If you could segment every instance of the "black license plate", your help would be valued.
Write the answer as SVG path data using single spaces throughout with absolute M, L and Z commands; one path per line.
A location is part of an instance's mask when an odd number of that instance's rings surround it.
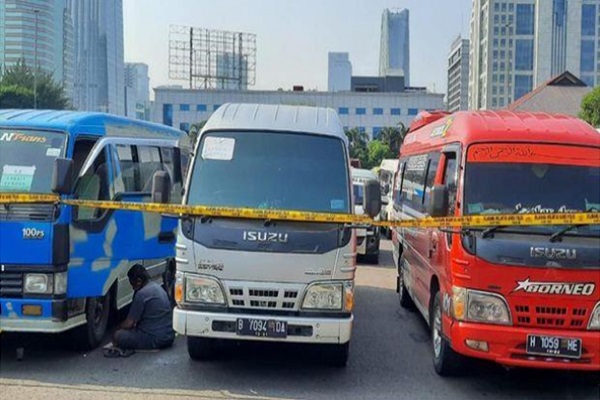
M 546 356 L 570 358 L 577 359 L 581 357 L 582 351 L 582 340 L 577 338 L 569 338 L 552 336 L 532 335 L 528 335 L 527 339 L 526 350 L 528 354 Z
M 256 319 L 238 318 L 236 322 L 236 331 L 237 335 L 244 336 L 266 337 L 271 338 L 287 338 L 287 322 L 274 320 Z

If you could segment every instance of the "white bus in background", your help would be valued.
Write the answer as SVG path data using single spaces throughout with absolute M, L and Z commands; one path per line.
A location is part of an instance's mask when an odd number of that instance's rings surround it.
M 379 174 L 378 178 L 380 183 L 381 189 L 382 207 L 380 215 L 380 219 L 383 221 L 388 221 L 393 212 L 393 194 L 394 180 L 399 164 L 399 159 L 383 159 L 379 168 Z M 389 229 L 385 229 L 385 234 L 389 237 L 391 230 Z
M 380 234 L 380 228 L 376 226 L 369 226 L 356 230 L 357 256 L 364 258 L 371 263 L 377 264 L 379 260 Z M 365 169 L 352 168 L 352 180 L 355 203 L 354 212 L 359 215 L 365 214 L 363 207 L 364 187 L 365 183 L 374 181 L 377 182 L 377 176 L 373 171 Z
M 193 360 L 205 360 L 217 357 L 226 345 L 243 340 L 306 343 L 321 347 L 319 351 L 331 365 L 346 366 L 353 321 L 354 281 L 356 267 L 355 232 L 348 224 L 297 222 L 224 218 L 188 217 L 181 220 L 177 241 L 176 308 L 174 312 L 174 328 L 179 334 L 187 336 L 188 353 Z M 295 106 L 227 104 L 220 107 L 210 118 L 200 134 L 188 176 L 183 204 L 258 209 L 279 209 L 348 214 L 353 210 L 348 142 L 337 114 L 331 109 Z M 365 182 L 364 208 L 367 215 L 376 216 L 381 206 L 379 184 L 375 181 Z

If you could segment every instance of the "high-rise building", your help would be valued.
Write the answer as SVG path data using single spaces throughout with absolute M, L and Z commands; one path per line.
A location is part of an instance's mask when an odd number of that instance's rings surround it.
M 380 55 L 380 76 L 390 76 L 399 75 L 404 76 L 405 85 L 410 87 L 410 52 L 409 19 L 409 10 L 405 9 L 399 10 L 393 10 L 385 9 L 382 16 Z
M 15 65 L 19 60 L 23 60 L 30 67 L 37 65 L 41 70 L 53 74 L 54 81 L 64 86 L 67 96 L 71 97 L 73 89 L 73 26 L 70 7 L 71 0 L 30 0 L 26 1 L 8 0 L 0 0 L 0 67 L 5 68 Z
M 600 0 L 473 0 L 471 27 L 469 103 L 470 109 L 491 109 L 504 107 L 556 76 L 568 71 L 580 78 L 590 86 L 600 85 L 598 50 L 600 50 Z
M 143 63 L 125 63 L 125 108 L 125 116 L 145 120 L 150 120 L 150 96 L 148 65 Z
M 124 53 L 123 36 L 123 11 L 122 0 L 75 0 L 72 5 L 74 23 L 75 75 L 74 105 L 78 110 L 107 112 L 120 115 L 125 115 Z
M 349 59 L 349 54 L 346 52 L 328 52 L 328 92 L 348 91 L 351 90 L 352 64 Z
M 448 58 L 448 91 L 447 95 L 448 111 L 453 112 L 468 109 L 469 68 L 469 40 L 459 36 L 453 43 Z

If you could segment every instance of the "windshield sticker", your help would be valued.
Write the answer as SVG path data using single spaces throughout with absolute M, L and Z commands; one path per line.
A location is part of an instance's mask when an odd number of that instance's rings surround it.
M 468 155 L 468 161 L 473 163 L 484 162 L 495 162 L 518 163 L 541 164 L 566 165 L 600 167 L 600 159 L 598 149 L 592 148 L 544 144 L 484 144 L 471 146 Z M 542 174 L 545 172 L 542 168 L 533 172 Z
M 46 156 L 51 157 L 59 157 L 60 155 L 61 149 L 59 148 L 48 148 L 46 152 Z
M 345 203 L 343 199 L 334 199 L 330 201 L 330 206 L 331 210 L 344 210 L 345 208 Z
M 206 137 L 204 141 L 203 147 L 201 155 L 203 159 L 210 160 L 220 160 L 229 161 L 233 159 L 233 155 L 235 144 L 235 139 L 233 138 L 210 137 Z
M 14 142 L 37 143 L 46 143 L 47 139 L 45 137 L 41 136 L 28 135 L 20 133 L 14 132 L 3 132 L 0 136 L 0 141 L 9 142 Z
M 427 155 L 422 155 L 420 156 L 411 157 L 408 161 L 407 166 L 407 171 L 421 171 L 425 170 L 427 163 Z
M 483 203 L 476 203 L 472 204 L 469 204 L 467 205 L 469 214 L 477 214 L 481 213 L 484 209 Z
M 2 175 L 0 179 L 0 191 L 19 191 L 28 192 L 31 188 L 36 168 L 35 166 L 22 166 L 4 165 L 2 171 Z

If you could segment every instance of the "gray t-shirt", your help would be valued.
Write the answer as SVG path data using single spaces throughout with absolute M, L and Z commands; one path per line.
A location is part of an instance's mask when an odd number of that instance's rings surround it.
M 135 293 L 128 317 L 136 322 L 136 329 L 149 335 L 155 338 L 158 344 L 173 342 L 174 337 L 174 331 L 172 327 L 172 308 L 166 292 L 161 286 L 154 282 L 150 282 L 141 289 Z

